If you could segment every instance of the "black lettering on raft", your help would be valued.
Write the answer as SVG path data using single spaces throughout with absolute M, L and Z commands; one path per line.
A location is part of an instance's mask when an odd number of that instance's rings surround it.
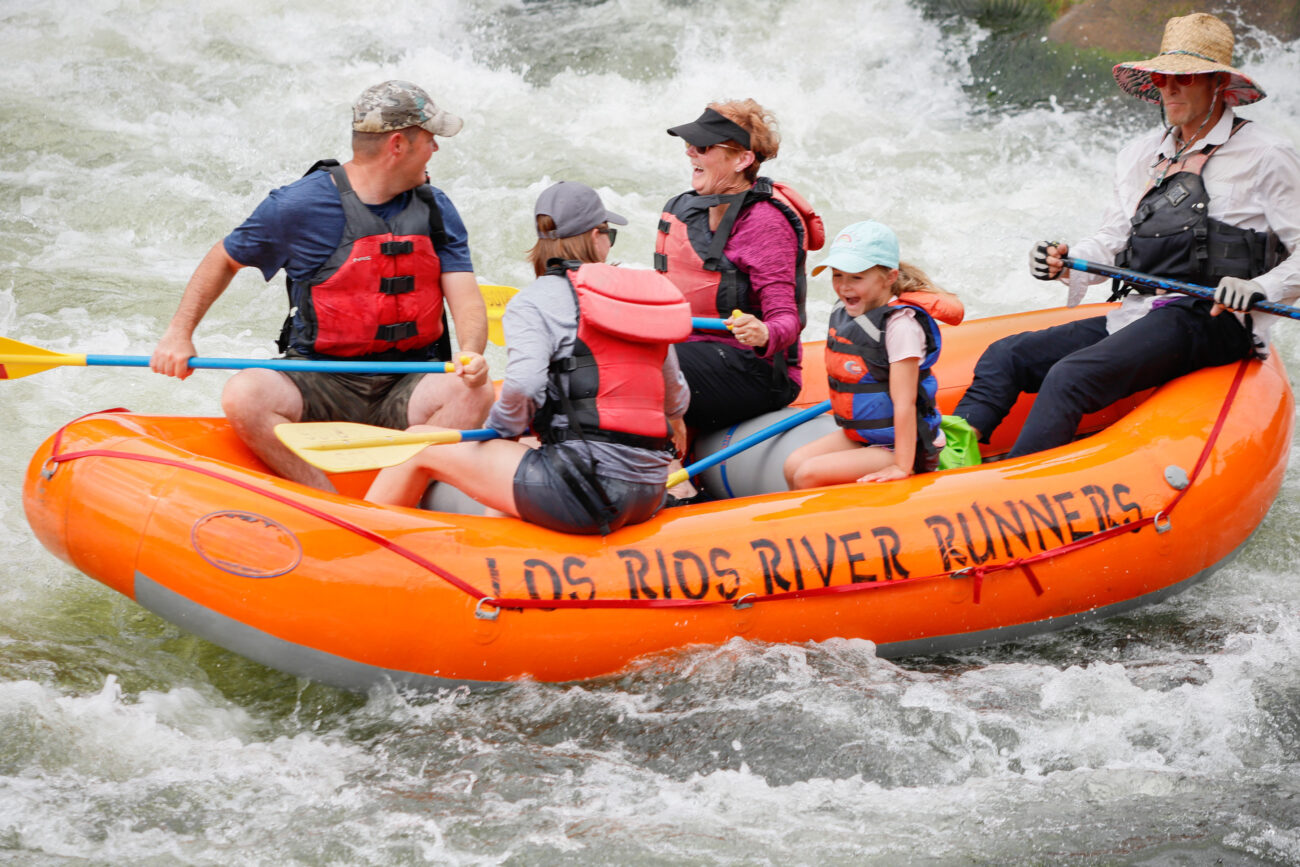
M 668 572 L 663 553 L 661 549 L 655 549 L 656 558 L 658 563 L 661 583 L 664 599 L 668 599 L 672 598 L 672 589 Z
M 1008 558 L 1014 557 L 1009 537 L 1017 539 L 1027 552 L 1031 551 L 1023 519 L 1013 501 L 1007 500 L 1004 504 L 1011 517 L 1005 517 L 992 507 L 986 505 L 985 510 L 993 522 L 995 528 L 1001 540 L 1005 553 Z
M 955 565 L 963 568 L 967 562 L 966 557 L 955 544 L 955 528 L 952 522 L 942 515 L 931 515 L 924 519 L 924 523 L 933 531 L 941 557 L 943 571 L 951 571 Z
M 1043 538 L 1042 529 L 1047 529 L 1055 534 L 1060 544 L 1064 544 L 1064 537 L 1051 502 L 1045 495 L 1039 494 L 1037 498 L 1046 512 L 1040 512 L 1028 502 L 1022 499 L 1021 504 L 1029 515 L 1031 523 L 1037 538 L 1040 550 L 1048 550 L 1048 544 Z
M 585 598 L 589 600 L 596 598 L 596 585 L 594 580 L 587 576 L 575 576 L 571 573 L 576 569 L 582 569 L 587 563 L 583 560 L 575 556 L 567 556 L 563 562 L 562 568 L 565 580 L 569 586 L 575 588 L 585 584 L 589 587 Z M 568 594 L 570 599 L 577 599 L 581 598 L 578 593 L 572 591 Z
M 741 580 L 740 572 L 732 568 L 724 568 L 720 561 L 731 558 L 731 553 L 724 549 L 714 547 L 710 552 L 710 564 L 717 579 L 717 589 L 722 598 L 731 599 L 735 598 L 739 591 Z M 729 590 L 724 586 L 723 577 L 729 575 L 733 579 Z
M 979 505 L 973 502 L 972 508 L 979 522 L 983 532 L 985 547 L 982 554 L 976 551 L 976 544 L 971 534 L 970 526 L 963 512 L 958 512 L 957 517 L 963 533 L 970 559 L 976 564 L 981 564 L 995 556 L 995 546 Z
M 791 583 L 779 574 L 779 568 L 781 557 L 780 549 L 774 542 L 764 539 L 750 541 L 751 548 L 758 554 L 765 584 L 765 591 L 768 595 L 781 591 L 787 591 L 791 589 Z
M 540 595 L 535 583 L 535 570 L 543 568 L 550 579 L 552 587 L 552 593 L 550 599 L 559 599 L 562 595 L 562 588 L 558 572 L 544 560 L 534 558 L 524 561 L 524 578 L 530 598 L 535 599 L 545 598 Z
M 856 541 L 862 539 L 862 534 L 857 531 L 841 535 L 839 539 L 843 547 L 849 565 L 850 583 L 859 583 L 874 582 L 878 580 L 878 576 L 873 573 L 858 574 L 856 564 L 866 559 L 866 554 L 855 551 L 850 547 L 850 541 Z
M 674 571 L 677 583 L 683 594 L 689 599 L 701 599 L 707 594 L 709 587 L 709 572 L 703 560 L 690 550 L 680 550 L 673 553 Z M 699 586 L 697 590 L 692 590 L 686 572 L 686 563 L 692 564 L 699 577 Z
M 823 569 L 821 560 L 817 556 L 807 536 L 801 537 L 801 541 L 821 579 L 823 586 L 830 586 L 835 560 L 835 550 L 836 540 L 830 533 L 826 533 L 826 555 Z
M 645 583 L 649 567 L 648 557 L 636 549 L 625 549 L 615 552 L 624 562 L 627 577 L 629 598 L 634 600 L 642 598 L 653 599 L 658 598 L 657 594 Z
M 1121 510 L 1126 513 L 1131 512 L 1136 512 L 1136 516 L 1130 517 L 1126 515 L 1120 523 L 1124 525 L 1135 522 L 1140 522 L 1143 517 L 1142 511 L 1139 505 L 1131 500 L 1127 501 L 1121 499 L 1121 494 L 1130 494 L 1131 490 L 1128 486 L 1121 483 L 1117 483 L 1112 486 L 1112 491 L 1116 504 L 1120 506 Z M 1139 532 L 1141 527 L 1135 527 L 1134 532 Z
M 907 578 L 909 574 L 908 570 L 904 568 L 898 558 L 901 548 L 901 540 L 896 531 L 888 527 L 877 527 L 872 530 L 873 535 L 878 541 L 886 581 L 893 581 L 896 573 L 899 578 Z
M 1074 499 L 1075 495 L 1073 491 L 1066 491 L 1053 496 L 1053 500 L 1060 506 L 1066 525 L 1071 535 L 1071 541 L 1076 541 L 1094 534 L 1090 531 L 1080 531 L 1075 529 L 1074 521 L 1081 518 L 1081 514 L 1066 506 L 1067 501 Z

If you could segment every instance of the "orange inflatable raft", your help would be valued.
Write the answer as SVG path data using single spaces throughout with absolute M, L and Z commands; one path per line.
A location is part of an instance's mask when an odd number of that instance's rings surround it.
M 356 690 L 389 681 L 400 687 L 435 687 L 514 680 L 570 681 L 613 673 L 641 655 L 740 637 L 762 642 L 806 642 L 844 636 L 871 639 L 882 656 L 914 655 L 1003 641 L 1117 613 L 1177 592 L 1213 571 L 1250 537 L 1279 491 L 1289 450 L 1294 400 L 1277 356 L 1204 370 L 1085 419 L 1076 442 L 1044 453 L 886 483 L 764 494 L 666 509 L 651 521 L 602 538 L 562 535 L 512 519 L 377 506 L 359 500 L 370 474 L 335 476 L 342 494 L 326 494 L 274 477 L 242 446 L 223 419 L 145 416 L 113 411 L 80 418 L 55 433 L 35 454 L 26 477 L 24 501 L 29 522 L 46 548 L 160 616 L 230 650 L 289 673 Z M 952 411 L 984 346 L 998 336 L 1101 312 L 1099 306 L 976 320 L 947 329 L 938 375 L 941 410 Z M 803 406 L 825 398 L 820 345 L 809 345 Z M 987 451 L 1005 450 L 1028 406 L 1027 396 Z

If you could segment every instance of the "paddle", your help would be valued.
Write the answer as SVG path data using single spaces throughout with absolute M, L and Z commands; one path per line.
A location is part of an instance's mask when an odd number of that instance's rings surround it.
M 519 292 L 517 288 L 502 285 L 480 284 L 479 287 L 485 303 L 489 327 L 488 340 L 497 345 L 505 346 L 505 338 L 502 326 L 502 318 L 509 301 Z M 726 320 L 719 318 L 692 317 L 692 328 L 700 330 L 727 330 Z
M 417 362 L 328 361 L 305 359 L 261 359 L 193 357 L 188 360 L 189 367 L 196 369 L 233 369 L 262 368 L 286 371 L 305 371 L 343 373 L 437 373 L 454 371 L 453 363 L 439 361 Z M 16 379 L 61 366 L 149 367 L 150 355 L 104 355 L 61 353 L 0 337 L 0 379 Z
M 350 422 L 310 422 L 306 423 L 281 423 L 274 428 L 275 435 L 296 455 L 308 463 L 326 472 L 337 473 L 381 468 L 403 463 L 430 445 L 468 441 L 483 441 L 499 438 L 500 433 L 490 429 L 456 430 L 425 432 L 404 432 L 382 427 Z
M 1156 277 L 1122 268 L 1095 263 L 1075 258 L 1065 258 L 1065 268 L 1118 279 L 1152 288 L 1169 290 L 1209 300 L 1214 300 L 1214 290 L 1204 286 Z M 1262 300 L 1255 303 L 1250 309 L 1295 319 L 1300 319 L 1300 309 L 1271 301 Z
M 800 425 L 830 410 L 831 406 L 830 399 L 820 403 L 779 421 L 748 436 L 702 459 L 671 474 L 668 478 L 666 486 L 670 488 L 691 477 L 729 458 L 770 438 Z
M 502 319 L 506 307 L 509 302 L 519 290 L 509 286 L 489 284 L 480 284 L 479 289 L 484 300 L 488 319 L 488 340 L 497 345 L 506 345 L 502 325 Z

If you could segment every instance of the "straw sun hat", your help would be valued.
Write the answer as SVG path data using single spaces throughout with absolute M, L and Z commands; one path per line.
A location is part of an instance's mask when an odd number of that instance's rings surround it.
M 1247 76 L 1231 66 L 1234 40 L 1231 28 L 1214 16 L 1203 12 L 1185 16 L 1172 18 L 1167 22 L 1158 55 L 1149 60 L 1120 63 L 1114 67 L 1113 74 L 1120 88 L 1130 95 L 1154 104 L 1160 104 L 1160 93 L 1151 80 L 1150 73 L 1178 74 L 1224 72 L 1230 77 L 1223 91 L 1224 102 L 1230 106 L 1248 105 L 1265 97 L 1265 91 Z

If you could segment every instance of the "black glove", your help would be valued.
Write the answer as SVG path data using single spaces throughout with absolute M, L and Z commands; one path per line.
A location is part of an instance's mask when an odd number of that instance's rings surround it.
M 1037 241 L 1030 250 L 1029 258 L 1030 274 L 1037 279 L 1046 281 L 1053 279 L 1054 275 L 1050 274 L 1050 268 L 1046 260 L 1048 255 L 1047 248 L 1058 246 L 1060 242 L 1054 241 Z
M 1214 302 L 1228 309 L 1239 312 L 1247 312 L 1258 302 L 1267 298 L 1261 287 L 1256 281 L 1233 277 L 1223 277 L 1214 292 Z

